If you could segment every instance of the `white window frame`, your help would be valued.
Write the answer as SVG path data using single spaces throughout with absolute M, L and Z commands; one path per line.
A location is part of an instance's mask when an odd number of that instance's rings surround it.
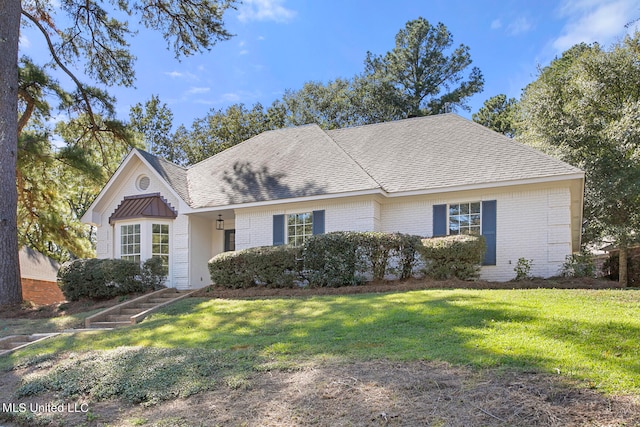
M 164 222 L 154 221 L 151 224 L 151 257 L 158 256 L 163 259 L 163 265 L 168 268 L 169 268 L 171 254 L 170 245 L 171 244 L 170 225 Z M 159 225 L 160 231 L 156 234 L 155 227 Z M 158 236 L 160 241 L 156 242 L 154 238 Z M 163 241 L 163 236 L 166 237 L 166 241 Z M 166 232 L 162 229 L 166 226 Z
M 141 227 L 139 223 L 133 224 L 118 224 L 118 229 L 119 233 L 118 244 L 120 254 L 119 258 L 137 262 L 141 262 L 142 244 L 142 234 Z M 126 238 L 127 242 L 123 242 L 123 238 Z M 122 232 L 124 228 L 126 228 L 126 232 Z M 137 245 L 137 251 L 135 250 Z M 128 249 L 124 251 L 123 249 Z
M 305 211 L 303 212 L 294 212 L 286 214 L 285 235 L 285 241 L 287 245 L 294 246 L 302 246 L 307 239 L 313 235 L 313 211 Z M 303 217 L 303 222 L 298 222 L 299 217 L 307 214 L 311 221 L 305 221 Z M 291 234 L 291 228 L 297 232 L 292 236 Z M 290 221 L 293 216 L 295 220 L 292 226 Z M 297 230 L 302 229 L 302 233 L 298 235 Z M 291 242 L 291 237 L 293 237 L 293 242 Z
M 472 201 L 468 202 L 451 203 L 447 204 L 447 235 L 478 235 L 478 236 L 482 235 L 482 201 Z M 467 221 L 464 221 L 470 225 L 459 227 L 459 228 L 457 233 L 452 233 L 451 224 L 451 218 L 452 216 L 460 218 L 463 217 L 469 217 Z M 460 213 L 456 215 L 451 215 L 452 206 L 460 206 Z M 470 223 L 472 215 L 478 215 L 478 221 L 477 225 L 471 225 Z M 477 229 L 477 234 L 468 232 L 463 234 L 462 230 L 465 230 Z M 472 212 L 472 205 L 478 204 L 478 212 Z M 464 211 L 461 207 L 466 205 L 468 209 L 467 213 L 461 213 Z
M 122 253 L 122 226 L 139 225 L 140 229 L 140 250 L 139 259 L 141 263 L 154 256 L 153 245 L 153 225 L 156 224 L 168 226 L 168 266 L 168 278 L 171 278 L 171 261 L 173 254 L 173 246 L 172 221 L 166 220 L 141 218 L 133 220 L 117 221 L 114 225 L 114 232 L 115 236 L 114 240 L 115 252 L 114 250 L 115 258 L 124 258 L 130 255 Z

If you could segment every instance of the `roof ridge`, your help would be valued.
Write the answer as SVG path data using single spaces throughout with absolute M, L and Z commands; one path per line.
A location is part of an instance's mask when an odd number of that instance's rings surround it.
M 443 113 L 441 114 L 412 117 L 379 122 L 373 123 L 362 124 L 340 128 L 328 130 L 327 132 L 334 132 L 338 133 L 343 131 L 347 131 L 367 127 L 375 127 L 379 126 L 388 125 L 395 123 L 407 121 L 430 120 L 434 120 L 439 117 L 446 116 L 454 116 L 461 117 L 454 113 Z
M 220 156 L 223 153 L 229 152 L 231 150 L 235 151 L 237 148 L 244 145 L 258 137 L 266 134 L 278 132 L 289 131 L 305 127 L 318 126 L 318 125 L 314 123 L 307 124 L 298 126 L 293 126 L 274 129 L 270 129 L 259 133 L 241 142 L 221 151 L 198 162 L 186 168 L 188 171 L 202 164 Z
M 345 150 L 343 146 L 339 143 L 329 134 L 330 130 L 325 130 L 321 128 L 322 132 L 326 135 L 326 137 L 334 143 L 340 150 L 342 152 L 361 170 L 374 182 L 383 190 L 386 191 L 382 184 L 369 173 L 354 157 Z

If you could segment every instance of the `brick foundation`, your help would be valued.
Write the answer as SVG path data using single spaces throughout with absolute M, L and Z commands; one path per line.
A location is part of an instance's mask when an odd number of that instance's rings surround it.
M 52 282 L 26 278 L 22 278 L 21 282 L 22 284 L 22 296 L 25 301 L 30 301 L 38 305 L 46 305 L 55 303 L 65 301 L 65 298 L 58 286 L 56 282 Z

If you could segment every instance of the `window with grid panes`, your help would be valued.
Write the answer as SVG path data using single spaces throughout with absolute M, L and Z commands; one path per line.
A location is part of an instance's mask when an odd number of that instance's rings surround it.
M 449 235 L 455 235 L 460 234 L 477 235 L 481 234 L 481 202 L 468 202 L 470 203 L 449 204 Z
M 288 244 L 292 246 L 299 246 L 303 245 L 307 238 L 311 237 L 313 234 L 313 214 L 310 212 L 305 213 L 289 214 L 288 217 Z
M 121 258 L 127 260 L 140 262 L 141 245 L 140 224 L 121 225 Z

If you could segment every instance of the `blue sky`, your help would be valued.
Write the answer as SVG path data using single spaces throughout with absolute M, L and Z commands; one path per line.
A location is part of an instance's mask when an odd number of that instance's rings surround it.
M 258 102 L 267 107 L 287 89 L 299 89 L 307 81 L 327 82 L 339 77 L 348 78 L 363 71 L 366 53 L 383 54 L 394 48 L 394 36 L 410 20 L 423 17 L 433 24 L 442 22 L 453 35 L 454 45 L 469 45 L 473 66 L 479 67 L 485 78 L 485 90 L 470 100 L 471 112 L 458 111 L 466 118 L 478 110 L 486 99 L 501 93 L 518 98 L 522 89 L 536 77 L 538 67 L 548 65 L 551 60 L 576 43 L 596 41 L 607 46 L 639 27 L 625 28 L 625 24 L 640 17 L 640 0 L 584 0 L 534 1 L 392 0 L 244 0 L 237 10 L 228 12 L 224 17 L 228 30 L 235 35 L 231 40 L 218 43 L 208 52 L 185 58 L 178 62 L 158 34 L 143 29 L 132 42 L 132 51 L 137 57 L 136 69 L 137 79 L 134 88 L 108 88 L 118 98 L 118 115 L 127 119 L 130 106 L 148 100 L 154 93 L 173 110 L 175 127 L 183 123 L 189 128 L 194 119 L 204 117 L 210 109 L 223 109 L 234 103 L 243 103 L 249 107 Z M 43 48 L 34 32 L 24 32 L 20 51 L 36 58 Z

